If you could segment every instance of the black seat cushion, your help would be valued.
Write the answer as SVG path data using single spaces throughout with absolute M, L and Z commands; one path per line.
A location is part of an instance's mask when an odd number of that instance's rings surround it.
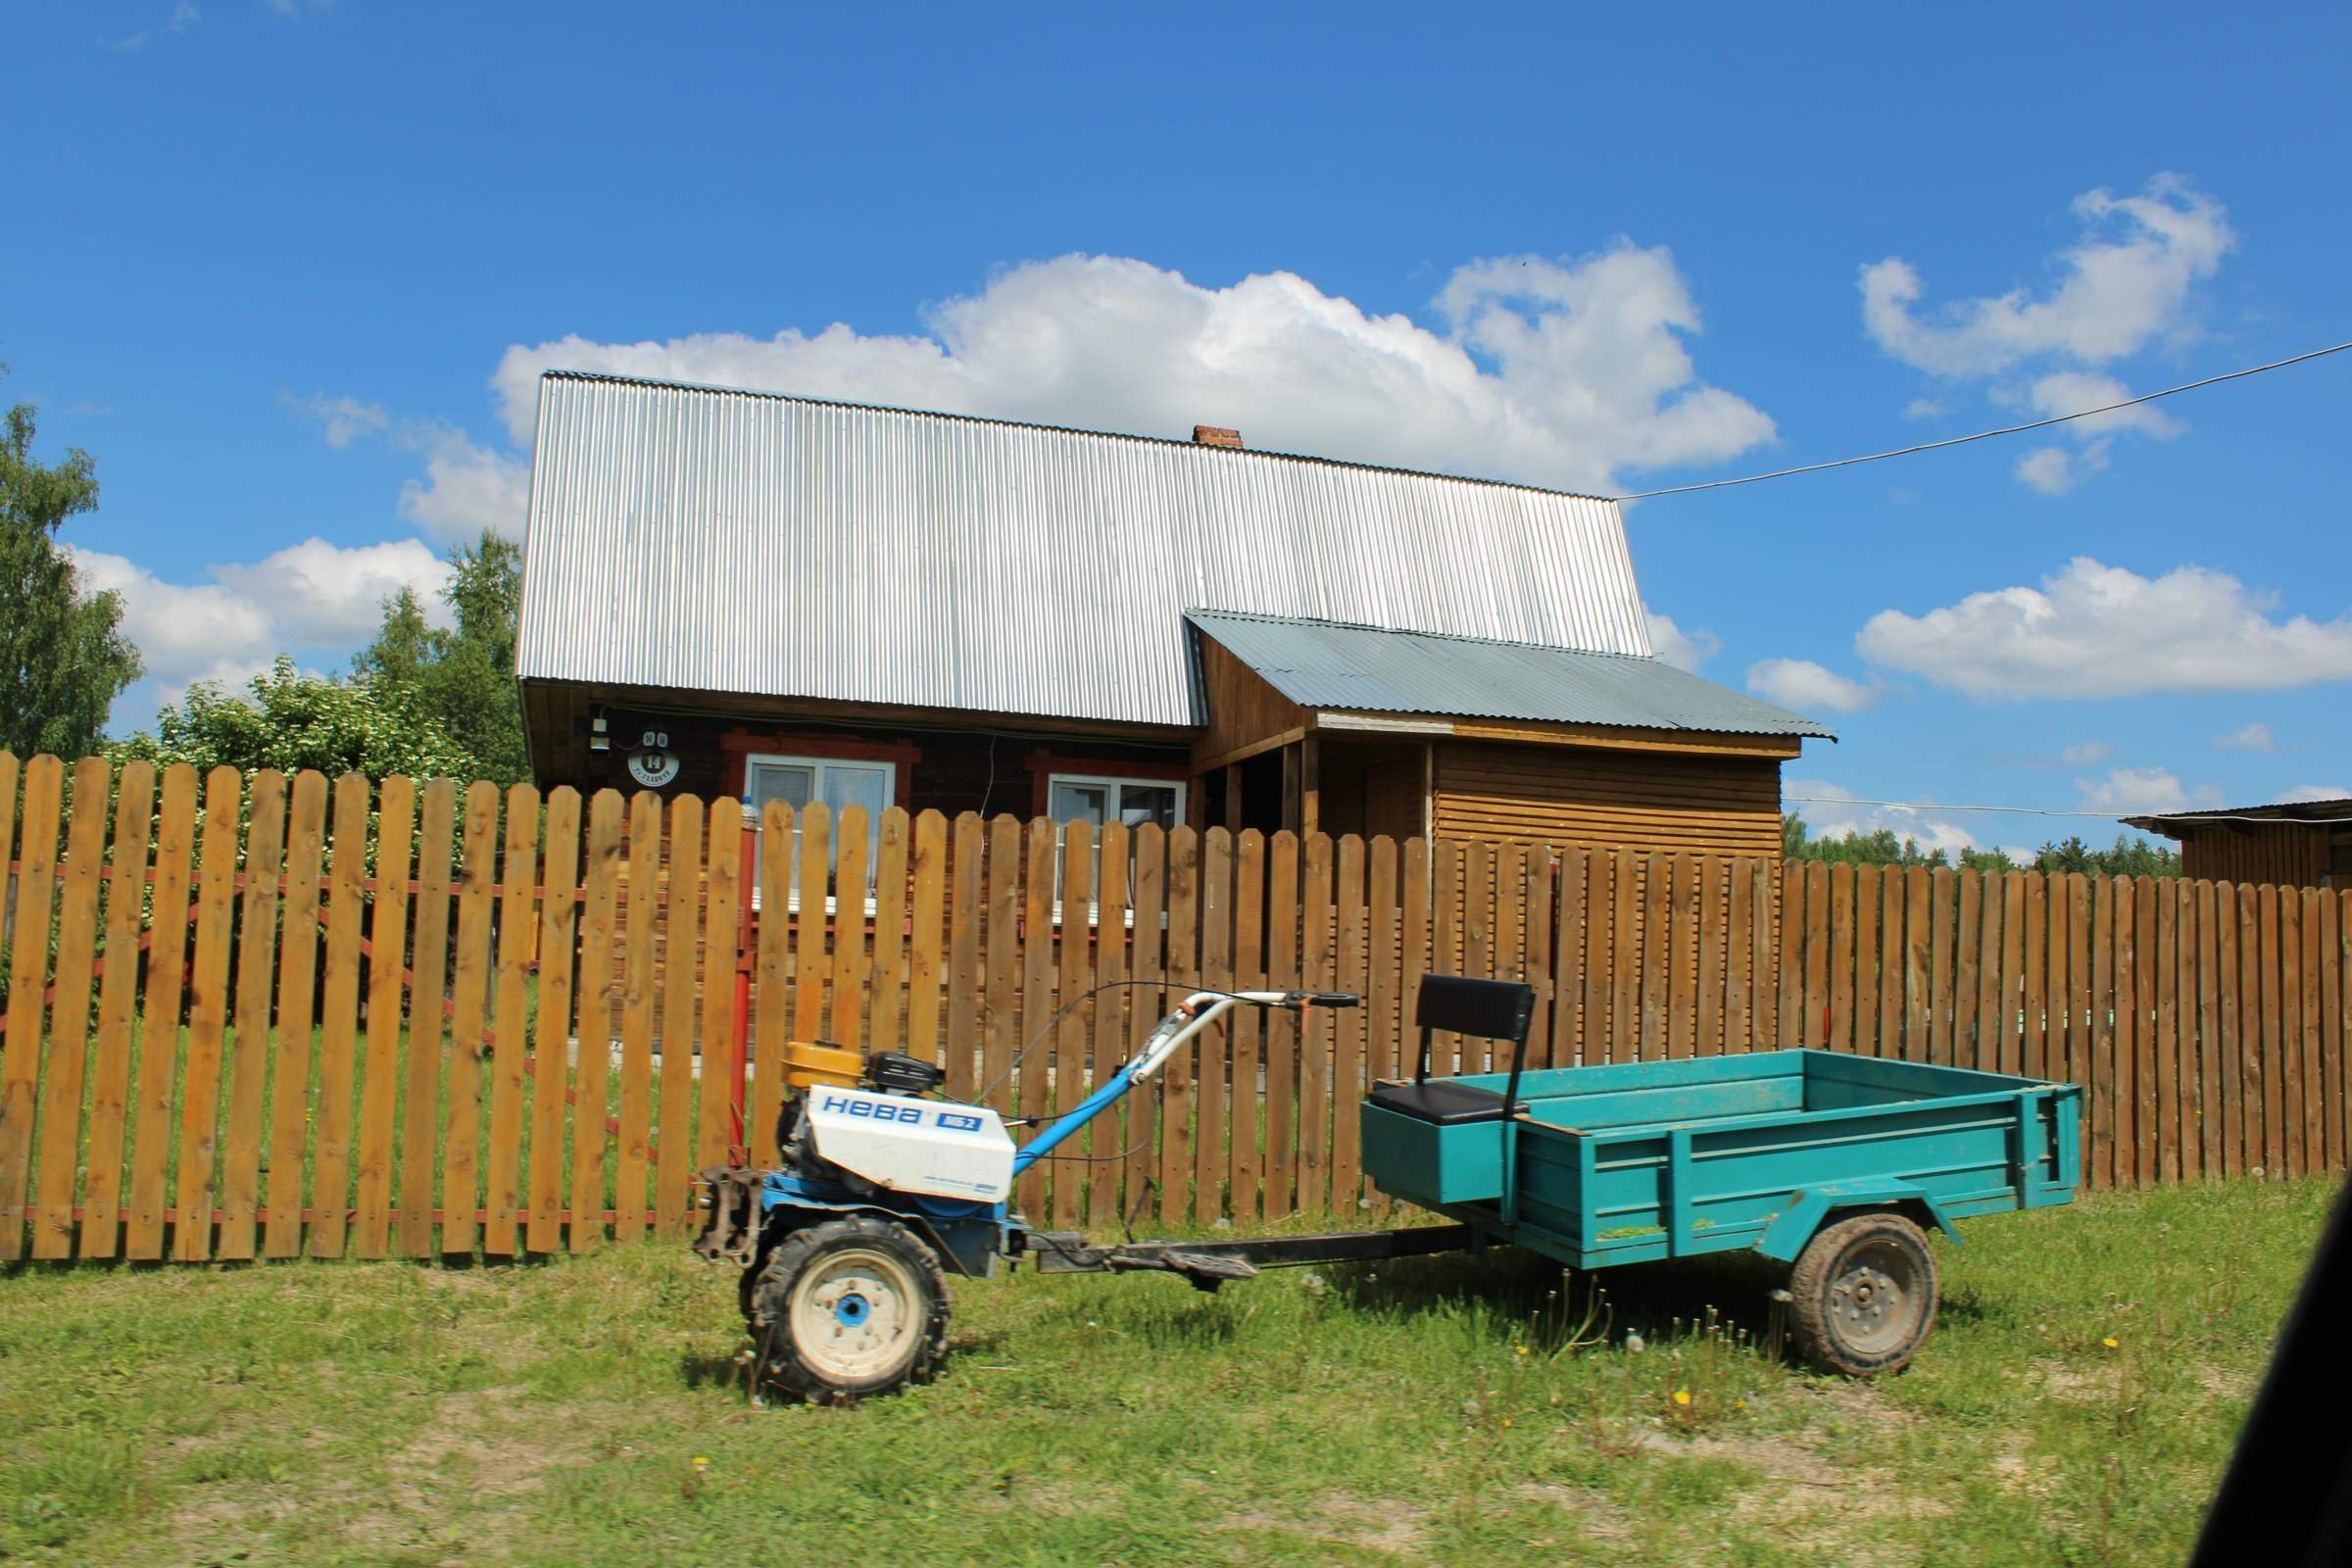
M 1370 1098 L 1373 1103 L 1393 1111 L 1443 1126 L 1501 1119 L 1505 1106 L 1504 1096 L 1490 1090 L 1468 1086 L 1452 1080 L 1438 1079 L 1416 1084 L 1385 1084 L 1377 1087 Z

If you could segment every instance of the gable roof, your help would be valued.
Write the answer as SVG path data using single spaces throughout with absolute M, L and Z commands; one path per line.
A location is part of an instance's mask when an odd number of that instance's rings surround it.
M 1475 638 L 1391 630 L 1291 617 L 1194 610 L 1187 617 L 1301 709 L 1430 714 L 1670 730 L 1835 738 L 1834 730 L 1686 672 L 1655 658 L 1545 648 Z
M 1651 652 L 1619 511 L 1613 502 L 1514 485 L 1267 453 L 725 389 L 555 371 L 542 376 L 529 504 L 517 674 L 524 680 L 578 681 L 1171 725 L 1201 724 L 1183 611 L 1200 606 L 1646 658 Z

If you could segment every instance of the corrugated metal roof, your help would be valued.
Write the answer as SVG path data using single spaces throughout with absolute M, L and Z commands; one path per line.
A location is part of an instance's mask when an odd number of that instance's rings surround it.
M 518 666 L 519 676 L 1177 725 L 1202 723 L 1182 612 L 1199 605 L 1642 656 L 1651 651 L 1616 504 L 1512 485 L 1191 444 L 703 387 L 553 371 L 542 378 L 530 496 Z
M 2187 830 L 2204 823 L 2332 825 L 2352 821 L 2352 798 L 2338 798 L 2144 814 L 2119 818 L 2124 824 L 2177 839 L 2184 837 Z
M 1430 714 L 1660 729 L 1835 738 L 1835 732 L 1812 720 L 1740 694 L 1649 657 L 1633 657 L 1278 616 L 1195 610 L 1187 617 L 1293 702 L 1309 709 Z

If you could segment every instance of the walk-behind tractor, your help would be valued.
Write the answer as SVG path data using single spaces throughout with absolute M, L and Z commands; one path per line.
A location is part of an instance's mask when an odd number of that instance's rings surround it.
M 1578 1270 L 1742 1249 L 1788 1264 L 1791 1337 L 1798 1351 L 1823 1369 L 1862 1377 L 1906 1365 L 1935 1322 L 1938 1278 L 1924 1233 L 1969 1215 L 2069 1201 L 2079 1179 L 2078 1090 L 2065 1084 L 1805 1049 L 1528 1071 L 1523 1057 L 1535 995 L 1527 985 L 1430 975 L 1419 986 L 1420 1058 L 1413 1080 L 1379 1083 L 1359 1108 L 1365 1172 L 1384 1193 L 1456 1222 L 1317 1236 L 1094 1245 L 1078 1234 L 1033 1230 L 1007 1204 L 1014 1178 L 1159 1070 L 1171 1055 L 1237 1004 L 1297 1010 L 1356 1005 L 1352 994 L 1197 991 L 1158 1022 L 1136 1056 L 1020 1148 L 995 1109 L 943 1096 L 938 1066 L 893 1052 L 868 1056 L 821 1043 L 789 1047 L 777 1170 L 711 1169 L 700 1255 L 741 1264 L 740 1303 L 757 1345 L 757 1389 L 819 1402 L 849 1402 L 930 1379 L 944 1354 L 952 1274 L 989 1278 L 1004 1260 L 1031 1257 L 1041 1272 L 1163 1271 L 1209 1292 L 1272 1265 L 1353 1261 L 1520 1244 Z M 1432 1031 L 1498 1041 L 1512 1049 L 1509 1072 L 1431 1077 Z

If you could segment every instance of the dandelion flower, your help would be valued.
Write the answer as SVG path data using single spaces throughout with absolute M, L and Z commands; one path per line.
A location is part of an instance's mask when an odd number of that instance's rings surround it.
M 1672 1396 L 1676 1406 L 1689 1406 L 1691 1402 L 1691 1396 L 1687 1390 L 1677 1390 Z
M 698 1468 L 702 1468 L 707 1467 L 710 1463 L 709 1457 L 697 1456 L 691 1462 Z
M 2111 1336 L 2105 1338 L 2102 1343 L 2108 1348 L 2119 1348 L 2119 1342 L 2117 1338 Z

